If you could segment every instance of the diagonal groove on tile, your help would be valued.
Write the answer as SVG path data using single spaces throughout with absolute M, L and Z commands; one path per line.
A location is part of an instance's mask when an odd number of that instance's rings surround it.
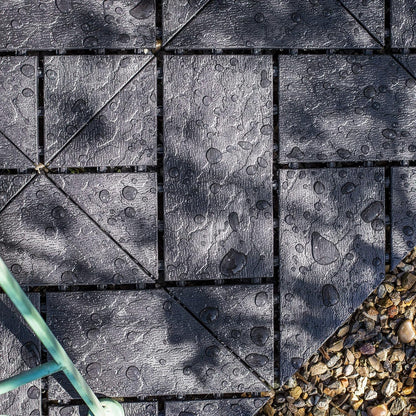
M 33 165 L 37 164 L 24 152 L 15 144 L 13 140 L 12 140 L 5 134 L 1 131 L 0 132 L 0 141 L 6 142 L 6 145 L 11 152 L 10 157 L 14 152 L 15 156 L 14 157 L 19 160 L 25 159 L 25 162 L 28 161 Z M 4 149 L 2 145 L 1 147 L 4 152 Z M 23 166 L 25 165 L 23 162 Z M 1 139 L 3 138 L 4 140 Z
M 49 165 L 60 155 L 79 134 L 86 129 L 90 122 L 96 118 L 126 87 L 132 83 L 149 64 L 155 60 L 155 56 L 151 56 L 134 75 L 129 78 L 127 82 L 126 82 L 119 88 L 115 92 L 112 96 L 108 98 L 104 105 L 100 106 L 97 110 L 96 109 L 89 119 L 80 126 L 70 137 L 65 143 L 65 144 L 58 149 L 53 155 L 49 157 L 46 164 Z
M 7 207 L 14 199 L 18 197 L 21 192 L 34 180 L 36 176 L 27 174 L 20 175 L 12 175 L 14 176 L 2 175 L 0 177 L 0 182 L 2 190 L 2 194 L 0 194 L 0 215 L 3 210 L 7 208 Z M 19 189 L 20 184 L 18 184 L 18 189 L 11 189 L 11 186 L 15 185 L 20 179 L 24 179 L 22 185 Z M 5 190 L 5 185 L 8 185 L 10 191 Z M 5 193 L 5 197 L 4 199 L 3 193 Z
M 253 348 L 253 345 L 249 345 L 250 341 L 240 343 L 227 338 L 226 331 L 222 331 L 220 327 L 214 323 L 219 313 L 218 309 L 212 306 L 215 302 L 214 297 L 218 296 L 218 300 L 224 295 L 223 291 L 227 291 L 228 287 L 217 288 L 217 293 L 211 292 L 211 304 L 202 309 L 198 315 L 197 311 L 199 302 L 204 302 L 200 294 L 205 293 L 213 287 L 198 288 L 192 287 L 184 289 L 165 288 L 165 291 L 208 332 L 251 372 L 260 381 L 271 391 L 274 379 L 273 368 L 273 335 L 271 335 L 271 343 L 266 344 L 269 338 L 265 332 L 258 332 L 255 336 L 256 341 L 265 345 L 269 356 L 255 352 L 247 353 L 247 348 Z M 273 307 L 267 294 L 267 290 L 273 290 L 271 285 L 259 285 L 249 288 L 243 288 L 248 291 L 260 289 L 252 298 L 252 302 L 251 307 L 266 308 L 271 315 L 269 323 L 271 334 L 273 334 Z M 246 320 L 247 315 L 240 318 L 247 324 Z M 190 294 L 191 299 L 187 299 L 185 295 L 186 293 Z M 235 289 L 238 289 L 245 286 L 236 286 Z M 243 334 L 247 338 L 251 335 Z M 266 367 L 266 369 L 258 370 L 262 367 Z M 243 359 L 243 353 L 247 354 Z
M 83 174 L 79 175 L 67 174 L 54 175 L 53 179 L 60 188 L 109 235 L 111 236 L 147 270 L 154 276 L 158 276 L 157 245 L 157 179 L 155 173 L 102 173 L 100 174 Z
M 164 23 L 163 36 L 163 46 L 165 46 L 175 38 L 186 26 L 190 24 L 191 21 L 195 19 L 197 15 L 199 15 L 212 0 L 199 0 L 192 5 L 189 1 L 187 5 L 191 10 L 191 13 L 185 17 L 186 19 L 181 26 L 168 30 L 167 37 L 166 41 L 165 38 L 166 24 Z M 169 5 L 167 1 L 163 6 L 164 22 L 168 20 L 167 15 Z M 178 7 L 176 3 L 173 7 L 176 8 Z M 188 9 L 187 14 L 190 13 Z M 191 8 L 194 7 L 194 10 Z
M 85 216 L 110 240 L 128 257 L 136 264 L 147 277 L 153 280 L 157 280 L 157 278 L 148 270 L 122 245 L 91 216 L 82 206 L 77 203 L 75 199 L 64 190 L 56 181 L 52 179 L 51 175 L 45 175 L 54 186 Z
M 364 18 L 360 17 L 358 10 L 353 10 L 353 6 L 354 0 L 351 1 L 347 0 L 336 0 L 340 5 L 341 7 L 345 9 L 370 36 L 381 46 L 384 46 L 384 15 L 381 21 L 382 25 L 383 23 L 382 29 L 382 33 L 377 34 L 373 33 L 378 29 L 376 28 L 370 27 L 372 22 L 364 22 Z M 374 12 L 373 9 L 373 5 L 371 2 L 371 6 L 369 11 L 370 13 Z M 358 7 L 369 7 L 362 5 L 364 4 L 360 2 Z M 384 11 L 384 3 L 382 3 L 382 7 Z M 383 38 L 380 41 L 380 35 Z

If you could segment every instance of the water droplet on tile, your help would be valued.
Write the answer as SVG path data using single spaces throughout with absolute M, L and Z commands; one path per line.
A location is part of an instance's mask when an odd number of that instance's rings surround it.
M 245 360 L 249 366 L 256 367 L 262 367 L 266 365 L 269 361 L 269 359 L 267 356 L 260 354 L 253 353 L 248 355 L 245 358 Z
M 40 391 L 36 386 L 32 386 L 28 389 L 27 394 L 28 398 L 31 399 L 38 399 L 40 395 Z
M 210 164 L 214 164 L 219 163 L 222 159 L 222 155 L 221 151 L 217 149 L 212 147 L 206 152 L 206 158 Z
M 219 312 L 218 308 L 212 307 L 206 307 L 201 311 L 199 315 L 202 321 L 206 323 L 210 323 L 214 321 L 218 318 L 219 314 Z
M 137 367 L 133 366 L 129 366 L 126 372 L 126 376 L 129 380 L 134 381 L 139 381 L 141 378 L 140 370 Z
M 322 182 L 318 181 L 316 181 L 313 187 L 316 194 L 322 194 L 325 190 L 325 186 Z
M 336 305 L 339 302 L 340 298 L 339 294 L 336 288 L 331 284 L 327 284 L 322 287 L 322 296 L 324 305 L 328 307 Z
M 130 15 L 136 19 L 138 20 L 142 20 L 150 18 L 154 13 L 155 11 L 155 7 L 154 0 L 141 0 L 136 6 L 129 11 Z
M 122 191 L 122 194 L 125 199 L 131 201 L 135 199 L 137 195 L 137 189 L 131 186 L 125 186 Z
M 255 302 L 256 306 L 261 307 L 263 307 L 267 305 L 268 301 L 268 294 L 265 292 L 260 292 L 256 294 L 255 298 Z
M 231 249 L 223 258 L 220 264 L 220 272 L 224 275 L 229 277 L 234 275 L 242 271 L 246 265 L 247 261 L 246 255 L 243 253 L 233 249 Z
M 63 219 L 65 216 L 65 209 L 61 206 L 56 206 L 52 211 L 52 217 L 56 219 Z
M 98 362 L 94 362 L 87 365 L 86 370 L 89 376 L 95 378 L 101 377 L 100 376 L 102 372 L 101 364 Z
M 351 182 L 346 182 L 341 188 L 341 193 L 343 194 L 347 194 L 352 193 L 355 189 L 356 188 L 355 184 Z
M 369 223 L 370 223 L 384 212 L 384 208 L 383 204 L 379 201 L 374 201 L 368 205 L 361 213 L 361 217 L 364 222 Z
M 238 231 L 239 225 L 239 221 L 238 214 L 235 212 L 231 212 L 228 217 L 228 221 L 230 226 L 233 231 Z
M 32 78 L 35 74 L 35 69 L 33 65 L 28 64 L 24 64 L 20 69 L 23 75 L 28 78 Z
M 330 241 L 321 235 L 317 232 L 313 232 L 311 240 L 312 248 L 312 255 L 315 261 L 319 264 L 324 265 L 328 265 L 338 260 L 339 256 L 339 252 L 335 244 Z
M 251 329 L 250 333 L 250 337 L 254 344 L 258 346 L 264 346 L 268 340 L 270 336 L 270 329 L 264 326 L 259 326 L 261 327 L 255 327 Z
M 129 218 L 134 218 L 136 214 L 136 213 L 135 209 L 131 207 L 126 207 L 128 208 L 125 208 L 124 212 L 126 217 Z
M 100 191 L 99 196 L 100 200 L 105 203 L 108 203 L 110 200 L 111 199 L 110 194 L 108 190 L 105 189 Z

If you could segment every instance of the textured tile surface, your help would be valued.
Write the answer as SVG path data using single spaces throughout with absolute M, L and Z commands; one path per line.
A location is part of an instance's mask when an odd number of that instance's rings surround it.
M 54 177 L 62 190 L 68 195 L 92 218 L 107 232 L 137 261 L 154 276 L 157 276 L 157 181 L 155 173 L 137 173 L 113 174 L 103 174 L 61 175 Z
M 124 416 L 158 416 L 157 404 L 153 403 L 123 403 Z M 59 406 L 57 407 L 49 407 L 49 411 L 48 416 L 88 416 L 88 408 L 85 406 Z
M 29 175 L 23 174 L 25 175 L 0 175 L 0 212 L 7 204 L 12 199 L 18 194 L 33 177 L 33 175 Z
M 198 416 L 202 415 L 207 416 L 254 416 L 262 406 L 267 402 L 267 398 L 259 398 L 255 399 L 229 399 L 215 400 L 193 401 L 178 401 L 166 402 L 166 416 Z
M 134 48 L 153 47 L 155 43 L 155 0 L 132 1 L 128 0 L 85 0 L 80 2 L 71 0 L 39 1 L 13 0 L 3 0 L 0 6 L 0 50 L 28 49 L 117 48 Z
M 280 95 L 279 102 L 280 162 L 348 161 L 371 160 L 399 160 L 414 159 L 416 150 L 413 139 L 416 132 L 415 116 L 416 98 L 414 91 L 416 84 L 415 79 L 390 57 L 386 56 L 333 56 L 281 56 L 279 61 L 280 73 L 279 87 Z M 406 64 L 416 67 L 414 58 L 409 58 Z
M 416 47 L 416 6 L 413 0 L 392 0 L 391 7 L 391 41 L 393 47 L 402 48 L 412 48 Z
M 129 56 L 125 55 L 101 56 L 81 56 L 58 56 L 46 58 L 45 67 L 45 128 L 46 142 L 45 157 L 48 161 L 54 159 L 51 165 L 56 167 L 150 165 L 156 164 L 156 61 L 146 56 Z
M 0 294 L 0 380 L 8 378 L 19 374 L 40 364 L 40 341 L 33 335 L 24 322 L 23 319 L 10 300 L 4 294 Z M 41 412 L 41 381 L 37 380 L 5 394 L 0 395 L 0 414 L 10 416 L 40 416 Z M 30 294 L 29 298 L 36 307 L 39 308 L 40 296 L 37 294 Z
M 397 265 L 416 245 L 416 169 L 409 167 L 392 167 L 391 194 L 391 202 L 392 206 L 391 217 L 391 269 L 394 269 Z
M 72 202 L 45 176 L 37 176 L 0 214 L 0 255 L 11 269 L 20 284 L 29 285 L 52 285 L 130 283 L 136 283 L 142 281 L 152 281 L 126 253 L 111 239 L 84 213 Z M 118 191 L 122 192 L 123 186 Z
M 147 290 L 131 292 L 95 292 L 47 294 L 47 313 L 49 325 L 95 392 L 113 397 L 145 395 L 158 395 L 227 392 L 262 391 L 267 389 L 240 361 L 226 349 L 179 305 L 162 290 Z M 75 394 L 65 380 L 57 375 L 57 381 L 51 378 L 49 386 L 49 398 L 54 399 L 67 399 Z M 66 319 L 70 315 L 72 320 Z
M 29 168 L 38 160 L 37 109 L 37 57 L 0 57 L 0 64 L 0 135 L 0 168 Z
M 165 154 L 164 167 L 165 199 L 165 261 L 168 280 L 272 276 L 273 243 L 272 238 L 272 203 L 271 182 L 273 121 L 272 110 L 272 61 L 270 56 L 255 57 L 249 56 L 183 56 L 179 57 L 166 57 L 164 70 Z
M 164 0 L 164 43 L 170 48 L 185 48 L 189 49 L 212 48 L 379 48 L 384 35 L 384 3 L 379 0 L 369 2 L 372 6 L 351 0 L 345 2 L 357 16 L 358 14 L 370 33 L 344 8 L 340 2 L 327 0 L 306 2 L 295 0 L 289 2 L 281 0 L 263 0 L 257 3 L 250 0 L 213 0 L 209 1 L 197 0 L 177 7 L 177 2 L 170 0 Z
M 281 379 L 285 380 L 295 372 L 305 359 L 309 358 L 349 315 L 356 309 L 384 278 L 384 245 L 385 239 L 384 216 L 384 172 L 381 168 L 367 169 L 282 170 L 280 174 L 280 244 L 280 314 L 281 330 L 280 359 Z
M 274 360 L 273 347 L 274 334 L 273 321 L 273 285 L 245 286 L 202 287 L 194 287 L 169 289 L 171 293 L 189 310 L 196 316 L 223 342 L 229 347 L 252 368 L 271 384 L 273 384 L 273 364 Z

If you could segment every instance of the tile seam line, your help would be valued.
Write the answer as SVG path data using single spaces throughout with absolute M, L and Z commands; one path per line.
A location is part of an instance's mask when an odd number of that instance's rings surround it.
M 27 183 L 22 186 L 6 203 L 3 208 L 0 209 L 0 216 L 4 210 L 27 188 L 35 179 L 37 175 L 36 174 L 32 174 L 32 176 Z M 20 174 L 23 175 L 28 175 L 26 174 Z
M 137 265 L 146 276 L 150 278 L 157 283 L 157 278 L 146 268 L 118 242 L 95 220 L 67 193 L 48 175 L 46 173 L 44 176 L 52 183 L 54 187 L 58 189 L 76 208 L 92 222 L 97 226 L 100 231 L 108 238 L 124 253 Z
M 16 149 L 28 160 L 35 166 L 36 166 L 36 163 L 30 158 L 26 154 L 26 153 L 21 150 L 9 137 L 0 130 L 0 136 L 2 136 Z
M 371 38 L 383 48 L 385 47 L 385 46 L 382 41 L 379 40 L 364 24 L 354 13 L 352 13 L 348 7 L 346 7 L 342 0 L 336 0 L 337 3 L 354 19 L 367 33 Z M 368 48 L 363 48 L 366 49 Z
M 51 157 L 45 164 L 45 166 L 49 166 L 68 146 L 74 139 L 78 137 L 81 132 L 87 128 L 90 123 L 120 94 L 137 76 L 141 74 L 155 58 L 157 57 L 153 55 L 147 62 L 112 95 L 87 121 L 68 139 L 60 149 L 56 152 Z M 122 56 L 120 55 L 114 55 L 117 56 Z
M 199 319 L 197 315 L 190 310 L 185 304 L 171 292 L 171 289 L 177 289 L 175 288 L 169 288 L 163 287 L 163 289 L 168 296 L 172 299 L 180 306 L 201 326 L 221 345 L 235 358 L 259 380 L 269 391 L 273 391 L 273 386 L 259 373 L 255 370 L 241 357 L 230 347 L 215 334 L 213 330 L 208 327 Z M 275 360 L 274 353 L 274 347 L 275 345 L 273 341 L 273 348 L 272 352 L 273 356 L 273 369 Z M 270 285 L 274 287 L 273 283 Z M 275 330 L 273 327 L 273 333 Z
M 175 31 L 173 35 L 165 42 L 161 42 L 163 47 L 164 48 L 175 38 L 183 31 L 185 27 L 186 27 L 209 5 L 212 1 L 213 0 L 209 0 L 197 10 L 180 28 Z M 163 27 L 162 29 L 162 41 L 163 39 Z

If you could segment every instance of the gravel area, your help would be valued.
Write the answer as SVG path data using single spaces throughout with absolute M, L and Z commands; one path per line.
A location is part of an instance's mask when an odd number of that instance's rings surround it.
M 416 414 L 416 395 L 414 391 L 414 384 L 416 376 L 415 332 L 416 284 L 416 249 L 392 272 L 387 272 L 385 280 L 367 299 L 350 318 L 304 365 L 283 387 L 276 390 L 274 397 L 263 410 L 262 415 L 311 415 L 315 416 L 362 415 L 376 416 Z

